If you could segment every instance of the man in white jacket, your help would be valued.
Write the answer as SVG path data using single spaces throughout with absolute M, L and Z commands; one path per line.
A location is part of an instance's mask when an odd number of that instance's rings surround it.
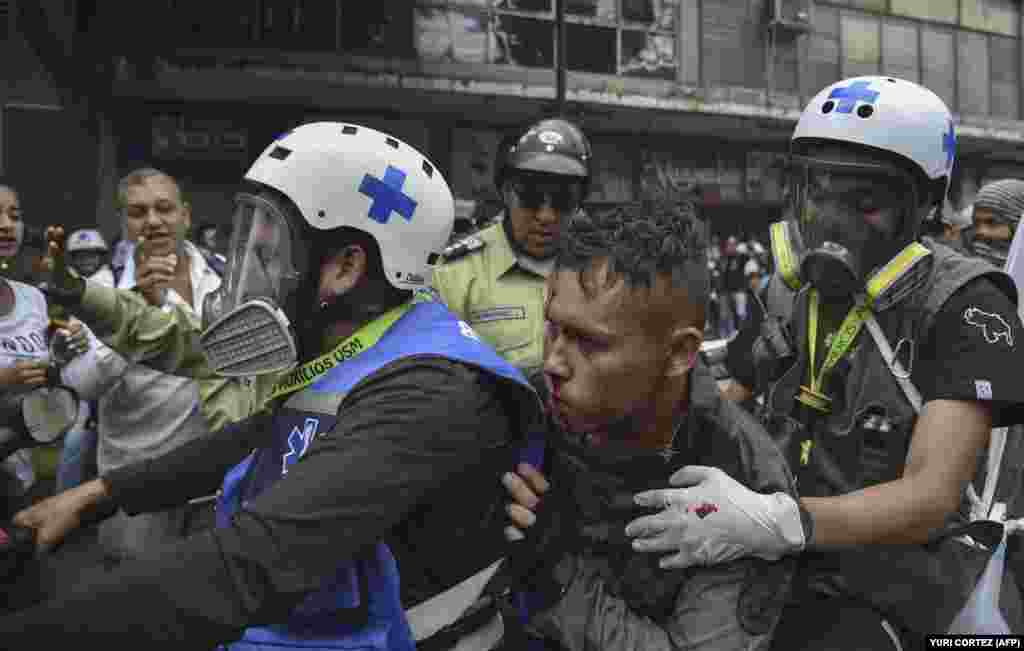
M 158 170 L 146 168 L 129 173 L 119 184 L 118 193 L 125 235 L 135 246 L 117 280 L 117 288 L 138 290 L 154 305 L 184 304 L 200 315 L 205 297 L 220 286 L 220 276 L 211 269 L 198 249 L 184 238 L 191 224 L 190 210 L 173 178 Z M 100 473 L 146 458 L 154 457 L 208 432 L 207 423 L 200 410 L 199 392 L 194 380 L 160 373 L 140 364 L 129 363 L 126 370 L 105 392 L 98 402 L 99 441 L 98 448 L 98 469 Z M 100 525 L 99 539 L 106 557 L 114 562 L 141 555 L 147 548 L 182 535 L 186 526 L 187 508 L 132 517 L 119 513 Z

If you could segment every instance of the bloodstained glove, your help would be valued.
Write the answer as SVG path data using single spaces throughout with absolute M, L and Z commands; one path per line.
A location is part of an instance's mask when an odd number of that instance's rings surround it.
M 676 488 L 647 491 L 637 494 L 634 499 L 638 505 L 650 508 L 662 508 L 662 512 L 632 520 L 626 527 L 626 536 L 633 538 L 632 549 L 642 552 L 669 552 L 660 562 L 662 568 L 681 568 L 713 565 L 751 556 L 773 561 L 786 555 L 801 552 L 808 542 L 810 519 L 803 514 L 796 499 L 782 492 L 767 495 L 752 491 L 718 468 L 688 465 L 670 477 L 670 484 Z

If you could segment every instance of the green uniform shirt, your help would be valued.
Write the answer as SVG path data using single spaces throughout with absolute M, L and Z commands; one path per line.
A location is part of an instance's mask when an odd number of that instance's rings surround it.
M 433 275 L 434 287 L 453 312 L 469 323 L 482 339 L 491 345 L 512 364 L 527 372 L 542 365 L 544 318 L 543 312 L 546 293 L 546 277 L 520 265 L 500 222 L 475 235 L 484 243 L 484 247 L 435 268 Z
M 266 407 L 279 374 L 264 375 L 253 378 L 227 378 L 216 375 L 208 364 L 199 342 L 201 323 L 195 313 L 177 304 L 163 308 L 150 306 L 140 294 L 103 286 L 87 281 L 82 303 L 75 311 L 107 345 L 131 361 L 143 363 L 158 371 L 195 378 L 199 388 L 202 410 L 212 431 L 217 430 L 230 423 L 240 421 Z

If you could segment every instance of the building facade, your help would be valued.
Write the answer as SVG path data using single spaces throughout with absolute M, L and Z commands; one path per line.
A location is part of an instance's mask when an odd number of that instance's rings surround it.
M 942 97 L 957 116 L 960 150 L 951 199 L 956 208 L 969 202 L 980 183 L 1004 176 L 1024 177 L 1024 100 L 1021 4 L 1013 0 L 566 0 L 566 110 L 593 138 L 597 171 L 592 200 L 596 205 L 636 201 L 642 197 L 695 197 L 719 233 L 760 232 L 782 209 L 778 162 L 803 103 L 824 86 L 847 75 L 886 74 L 920 82 Z M 386 130 L 423 149 L 447 175 L 464 216 L 493 211 L 496 200 L 491 182 L 495 146 L 506 132 L 554 111 L 558 46 L 554 0 L 239 0 L 215 3 L 196 0 L 153 0 L 152 24 L 135 27 L 158 31 L 148 64 L 119 58 L 113 83 L 111 175 L 147 163 L 183 178 L 198 221 L 228 221 L 234 187 L 247 165 L 274 136 L 301 122 L 317 119 L 349 120 Z M 6 173 L 24 168 L 32 128 L 44 123 L 61 133 L 55 96 L 12 24 L 9 28 L 8 61 L 25 61 L 9 74 L 1 132 Z M 96 218 L 107 233 L 116 232 L 116 216 L 103 207 Z M 56 207 L 74 199 L 35 191 Z

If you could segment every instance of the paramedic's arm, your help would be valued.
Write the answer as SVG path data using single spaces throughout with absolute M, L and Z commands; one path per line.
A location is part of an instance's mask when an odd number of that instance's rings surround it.
M 159 371 L 198 378 L 214 377 L 199 344 L 201 324 L 193 311 L 179 304 L 174 304 L 165 309 L 149 305 L 141 295 L 133 291 L 113 289 L 87 280 L 80 304 L 74 306 L 74 312 L 109 346 L 129 360 L 143 363 Z
M 978 455 L 987 443 L 992 424 L 988 404 L 981 402 L 938 400 L 926 403 L 913 431 L 908 463 L 901 478 L 838 497 L 821 498 L 805 497 L 800 500 L 814 519 L 814 547 L 865 544 L 922 544 L 928 541 L 930 533 L 944 524 L 947 515 L 958 508 L 963 488 L 974 476 Z
M 206 436 L 194 439 L 158 457 L 127 465 L 108 472 L 101 477 L 47 499 L 19 513 L 15 518 L 16 523 L 35 530 L 37 543 L 45 550 L 58 544 L 84 520 L 105 517 L 120 508 L 130 515 L 167 509 L 182 505 L 190 499 L 211 494 L 220 486 L 226 471 L 239 462 L 255 448 L 265 445 L 271 433 L 271 416 L 266 412 Z
M 866 543 L 925 543 L 931 530 L 943 526 L 946 515 L 958 509 L 964 486 L 974 478 L 977 459 L 989 440 L 991 428 L 1019 423 L 1024 397 L 1024 385 L 1016 375 L 1024 363 L 1024 331 L 1014 303 L 990 281 L 983 276 L 958 289 L 937 314 L 912 371 L 912 380 L 923 397 L 924 407 L 913 429 L 908 462 L 900 479 L 835 498 L 803 498 L 802 503 L 814 518 L 814 543 L 821 546 Z
M 315 437 L 303 457 L 289 469 L 288 474 L 235 515 L 229 527 L 211 529 L 154 552 L 146 561 L 125 562 L 112 572 L 76 586 L 70 594 L 0 620 L 0 639 L 6 649 L 60 648 L 85 641 L 98 642 L 109 633 L 121 649 L 133 646 L 149 649 L 213 648 L 217 643 L 236 639 L 245 626 L 282 622 L 298 603 L 337 571 L 339 563 L 380 540 L 418 504 L 449 479 L 505 449 L 517 434 L 493 383 L 480 378 L 479 372 L 445 360 L 418 357 L 402 367 L 403 372 L 384 370 L 365 381 L 346 398 L 343 417 L 331 432 Z
M 557 640 L 561 647 L 570 651 L 584 651 L 588 649 L 642 649 L 646 651 L 717 650 L 757 649 L 766 639 L 767 631 L 754 634 L 745 631 L 739 620 L 739 602 L 751 561 L 744 561 L 693 570 L 666 570 L 666 572 L 685 572 L 691 575 L 681 582 L 674 611 L 666 619 L 659 621 L 633 611 L 625 601 L 608 589 L 599 569 L 576 557 L 563 560 L 556 572 L 570 578 L 564 595 L 554 607 L 531 617 L 528 627 L 545 639 Z M 782 574 L 780 584 L 789 577 Z

